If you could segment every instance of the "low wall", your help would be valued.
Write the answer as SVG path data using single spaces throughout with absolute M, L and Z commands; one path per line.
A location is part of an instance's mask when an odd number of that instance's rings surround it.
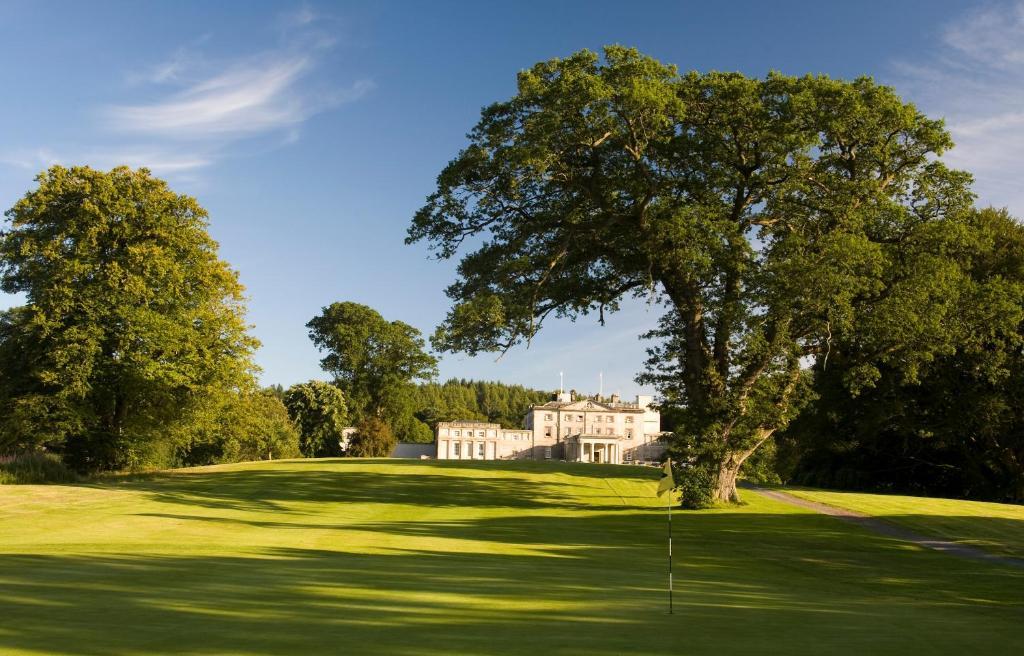
M 389 456 L 392 458 L 402 458 L 419 459 L 425 456 L 433 458 L 436 454 L 436 445 L 433 443 L 417 443 L 399 442 Z

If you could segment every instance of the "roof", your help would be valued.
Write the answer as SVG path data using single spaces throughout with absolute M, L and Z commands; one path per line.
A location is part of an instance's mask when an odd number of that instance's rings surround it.
M 550 410 L 590 411 L 607 412 L 642 413 L 645 411 L 635 403 L 626 403 L 620 402 L 616 403 L 604 402 L 600 402 L 588 399 L 582 399 L 571 402 L 567 402 L 551 401 L 544 404 L 531 406 L 531 409 Z
M 488 428 L 501 429 L 501 425 L 497 423 L 486 422 L 471 420 L 466 420 L 462 421 L 438 422 L 437 426 L 439 427 L 443 426 L 453 428 Z M 517 431 L 522 429 L 513 429 Z

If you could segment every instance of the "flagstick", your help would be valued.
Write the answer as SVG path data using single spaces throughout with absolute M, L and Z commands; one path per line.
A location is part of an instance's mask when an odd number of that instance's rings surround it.
M 672 560 L 672 514 L 671 510 L 672 506 L 672 491 L 670 490 L 667 496 L 668 500 L 667 506 L 668 512 L 668 571 L 669 593 L 669 614 L 673 614 L 673 583 Z

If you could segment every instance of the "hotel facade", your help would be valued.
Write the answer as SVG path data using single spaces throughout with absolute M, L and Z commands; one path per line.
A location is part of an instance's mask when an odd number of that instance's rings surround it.
M 499 424 L 470 421 L 439 422 L 435 433 L 436 455 L 437 459 L 478 460 L 524 459 L 553 459 L 579 462 L 623 464 L 655 461 L 664 450 L 660 425 L 660 413 L 651 407 L 653 397 L 638 395 L 635 402 L 622 402 L 616 394 L 607 399 L 591 398 L 576 399 L 570 394 L 560 394 L 556 400 L 531 407 L 525 415 L 522 429 L 504 429 Z

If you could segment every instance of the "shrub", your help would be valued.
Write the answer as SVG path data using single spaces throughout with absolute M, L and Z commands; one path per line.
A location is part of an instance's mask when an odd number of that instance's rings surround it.
M 57 483 L 75 483 L 80 479 L 72 470 L 65 466 L 56 455 L 42 452 L 31 452 L 12 456 L 0 456 L 0 484 L 34 484 Z
M 352 436 L 346 453 L 351 456 L 360 457 L 387 457 L 395 447 L 397 440 L 386 422 L 376 417 L 369 417 L 358 424 L 356 432 Z

